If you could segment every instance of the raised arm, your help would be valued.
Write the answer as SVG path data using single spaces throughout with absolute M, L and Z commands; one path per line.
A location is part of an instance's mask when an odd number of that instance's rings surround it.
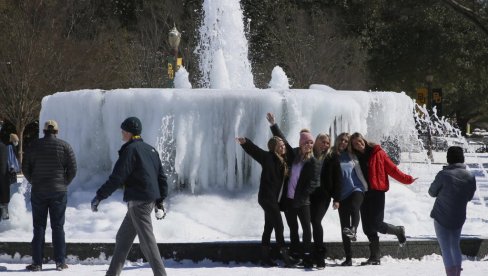
M 253 143 L 250 139 L 242 137 L 237 137 L 235 142 L 239 143 L 246 153 L 248 154 L 255 160 L 259 163 L 262 164 L 265 157 L 269 152 L 266 151 L 260 148 Z
M 275 118 L 273 113 L 268 112 L 266 117 L 268 121 L 270 124 L 270 128 L 273 135 L 283 139 L 284 142 L 286 147 L 287 155 L 288 158 L 291 158 L 290 161 L 294 159 L 295 155 L 294 150 L 290 145 L 279 127 L 275 122 Z

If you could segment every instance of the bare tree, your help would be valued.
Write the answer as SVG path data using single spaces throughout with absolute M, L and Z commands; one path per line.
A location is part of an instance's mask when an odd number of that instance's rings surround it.
M 38 117 L 42 97 L 49 92 L 50 84 L 56 82 L 59 75 L 52 73 L 57 70 L 54 66 L 58 61 L 59 55 L 54 46 L 55 39 L 46 36 L 45 25 L 40 22 L 43 16 L 42 11 L 42 1 L 22 2 L 7 13 L 3 13 L 0 17 L 0 24 L 4 30 L 1 35 L 3 42 L 0 47 L 0 98 L 0 116 L 12 123 L 15 127 L 20 140 L 19 153 L 22 160 L 24 130 L 27 125 L 35 121 Z

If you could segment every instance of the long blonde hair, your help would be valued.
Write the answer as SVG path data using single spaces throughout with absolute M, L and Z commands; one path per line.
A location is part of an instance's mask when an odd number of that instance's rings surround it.
M 323 133 L 319 133 L 316 138 L 314 144 L 313 149 L 313 153 L 315 157 L 319 160 L 323 160 L 330 150 L 330 146 L 329 148 L 325 153 L 321 152 L 319 152 L 318 145 L 319 145 L 318 141 L 326 139 L 330 142 L 330 138 L 328 134 Z
M 340 154 L 339 147 L 340 144 L 342 139 L 345 137 L 347 137 L 348 141 L 348 146 L 349 144 L 350 139 L 351 141 L 350 134 L 346 132 L 342 132 L 344 133 L 340 133 L 336 138 L 334 142 L 334 146 L 329 150 L 329 155 L 335 154 L 339 155 Z
M 284 169 L 284 176 L 288 176 L 288 166 L 286 160 L 286 154 L 282 156 L 276 152 L 276 148 L 279 142 L 281 141 L 285 142 L 281 138 L 277 136 L 272 136 L 274 137 L 270 138 L 267 144 L 268 150 L 273 153 L 277 156 L 280 162 L 280 163 Z

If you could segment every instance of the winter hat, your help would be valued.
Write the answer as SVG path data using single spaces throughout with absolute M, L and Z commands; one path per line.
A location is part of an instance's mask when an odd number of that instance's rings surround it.
M 52 129 L 57 131 L 58 129 L 58 123 L 54 120 L 47 120 L 44 125 L 44 130 L 47 130 Z
M 465 158 L 464 157 L 463 149 L 461 147 L 457 146 L 452 146 L 448 148 L 447 155 L 447 160 L 448 164 L 460 163 L 464 163 Z
M 9 141 L 12 142 L 19 142 L 19 139 L 17 135 L 13 133 L 11 133 L 10 136 Z
M 127 132 L 129 132 L 133 134 L 134 135 L 140 135 L 142 131 L 142 125 L 140 120 L 136 117 L 129 117 L 123 121 L 121 125 L 121 129 Z
M 309 141 L 314 141 L 314 139 L 311 133 L 307 130 L 308 131 L 302 131 L 300 134 L 300 138 L 299 143 L 300 145 L 304 144 Z

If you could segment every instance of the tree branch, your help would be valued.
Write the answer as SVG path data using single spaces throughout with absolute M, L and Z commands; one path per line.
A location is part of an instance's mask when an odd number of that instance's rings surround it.
M 449 6 L 454 10 L 469 20 L 482 30 L 487 36 L 488 34 L 488 20 L 487 18 L 483 18 L 480 14 L 478 14 L 471 9 L 465 6 L 454 0 L 442 0 L 443 2 Z

